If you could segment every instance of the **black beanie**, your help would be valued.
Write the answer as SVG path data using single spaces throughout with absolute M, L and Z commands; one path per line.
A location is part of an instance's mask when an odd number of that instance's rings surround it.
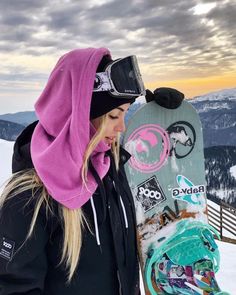
M 135 98 L 129 98 L 115 97 L 111 95 L 108 91 L 102 91 L 100 92 L 93 92 L 92 97 L 90 111 L 90 119 L 94 119 L 103 115 L 118 107 L 123 104 L 129 103 L 133 103 L 135 100 Z M 109 64 L 113 61 L 110 57 L 110 56 L 107 55 L 102 58 L 101 62 L 100 62 L 96 72 L 99 73 L 99 72 L 103 72 L 108 64 Z

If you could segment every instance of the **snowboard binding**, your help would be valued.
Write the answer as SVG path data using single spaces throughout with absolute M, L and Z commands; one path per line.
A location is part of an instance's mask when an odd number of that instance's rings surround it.
M 202 222 L 183 219 L 177 224 L 176 231 L 171 237 L 163 241 L 161 245 L 155 249 L 149 249 L 145 270 L 145 275 L 148 289 L 152 295 L 158 294 L 162 295 L 167 294 L 204 295 L 213 295 L 228 294 L 220 290 L 215 278 L 215 274 L 219 268 L 219 251 L 213 235 L 219 236 L 215 229 L 211 226 Z

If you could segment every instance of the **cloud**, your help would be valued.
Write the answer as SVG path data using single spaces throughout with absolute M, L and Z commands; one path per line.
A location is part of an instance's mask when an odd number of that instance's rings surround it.
M 215 0 L 131 0 L 127 6 L 127 0 L 114 1 L 102 0 L 50 0 L 23 0 L 19 1 L 9 0 L 1 0 L 0 5 L 0 56 L 3 61 L 2 67 L 8 76 L 0 76 L 0 80 L 7 77 L 9 82 L 18 78 L 19 83 L 25 81 L 39 79 L 41 83 L 50 71 L 53 65 L 61 54 L 74 48 L 91 46 L 96 47 L 104 46 L 110 49 L 114 58 L 131 54 L 137 54 L 145 81 L 165 80 L 201 77 L 235 71 L 236 39 L 236 26 L 235 22 L 236 8 L 234 1 Z M 9 66 L 10 62 L 21 68 L 22 75 L 15 76 L 13 68 Z M 42 67 L 41 63 L 42 59 L 51 59 Z M 24 57 L 26 62 L 22 62 L 20 56 Z M 200 10 L 205 4 L 205 9 Z

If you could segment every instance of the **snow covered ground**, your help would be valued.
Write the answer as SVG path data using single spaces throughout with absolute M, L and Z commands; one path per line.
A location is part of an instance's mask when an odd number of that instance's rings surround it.
M 228 291 L 232 295 L 236 295 L 236 283 L 233 281 L 236 276 L 236 245 L 231 244 L 217 241 L 220 250 L 221 256 L 221 266 L 220 270 L 217 275 L 218 282 L 221 287 L 224 291 Z M 0 187 L 6 179 L 10 176 L 11 172 L 11 161 L 13 146 L 14 142 L 8 142 L 0 139 Z M 235 168 L 232 171 L 233 175 L 235 172 Z
M 236 166 L 232 166 L 230 169 L 230 172 L 233 178 L 234 177 L 236 180 Z
M 0 188 L 2 185 L 11 174 L 11 161 L 13 150 L 13 148 L 14 142 L 10 142 L 0 139 Z
M 233 280 L 236 276 L 236 245 L 231 244 L 229 243 L 221 242 L 217 242 L 218 245 L 220 250 L 221 256 L 221 263 L 220 267 L 221 267 L 217 275 L 216 275 L 218 282 L 220 286 L 224 291 L 228 291 L 231 295 L 235 295 L 236 293 L 236 282 Z

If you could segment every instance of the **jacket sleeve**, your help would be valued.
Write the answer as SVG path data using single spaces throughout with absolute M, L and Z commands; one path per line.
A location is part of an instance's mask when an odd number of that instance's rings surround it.
M 46 226 L 46 216 L 44 216 L 40 213 L 37 219 L 32 237 L 25 241 L 31 223 L 35 202 L 28 202 L 31 193 L 27 191 L 16 196 L 6 202 L 0 212 L 0 295 L 21 294 L 34 295 L 43 294 L 44 282 L 47 271 L 47 262 L 46 247 L 49 235 Z

